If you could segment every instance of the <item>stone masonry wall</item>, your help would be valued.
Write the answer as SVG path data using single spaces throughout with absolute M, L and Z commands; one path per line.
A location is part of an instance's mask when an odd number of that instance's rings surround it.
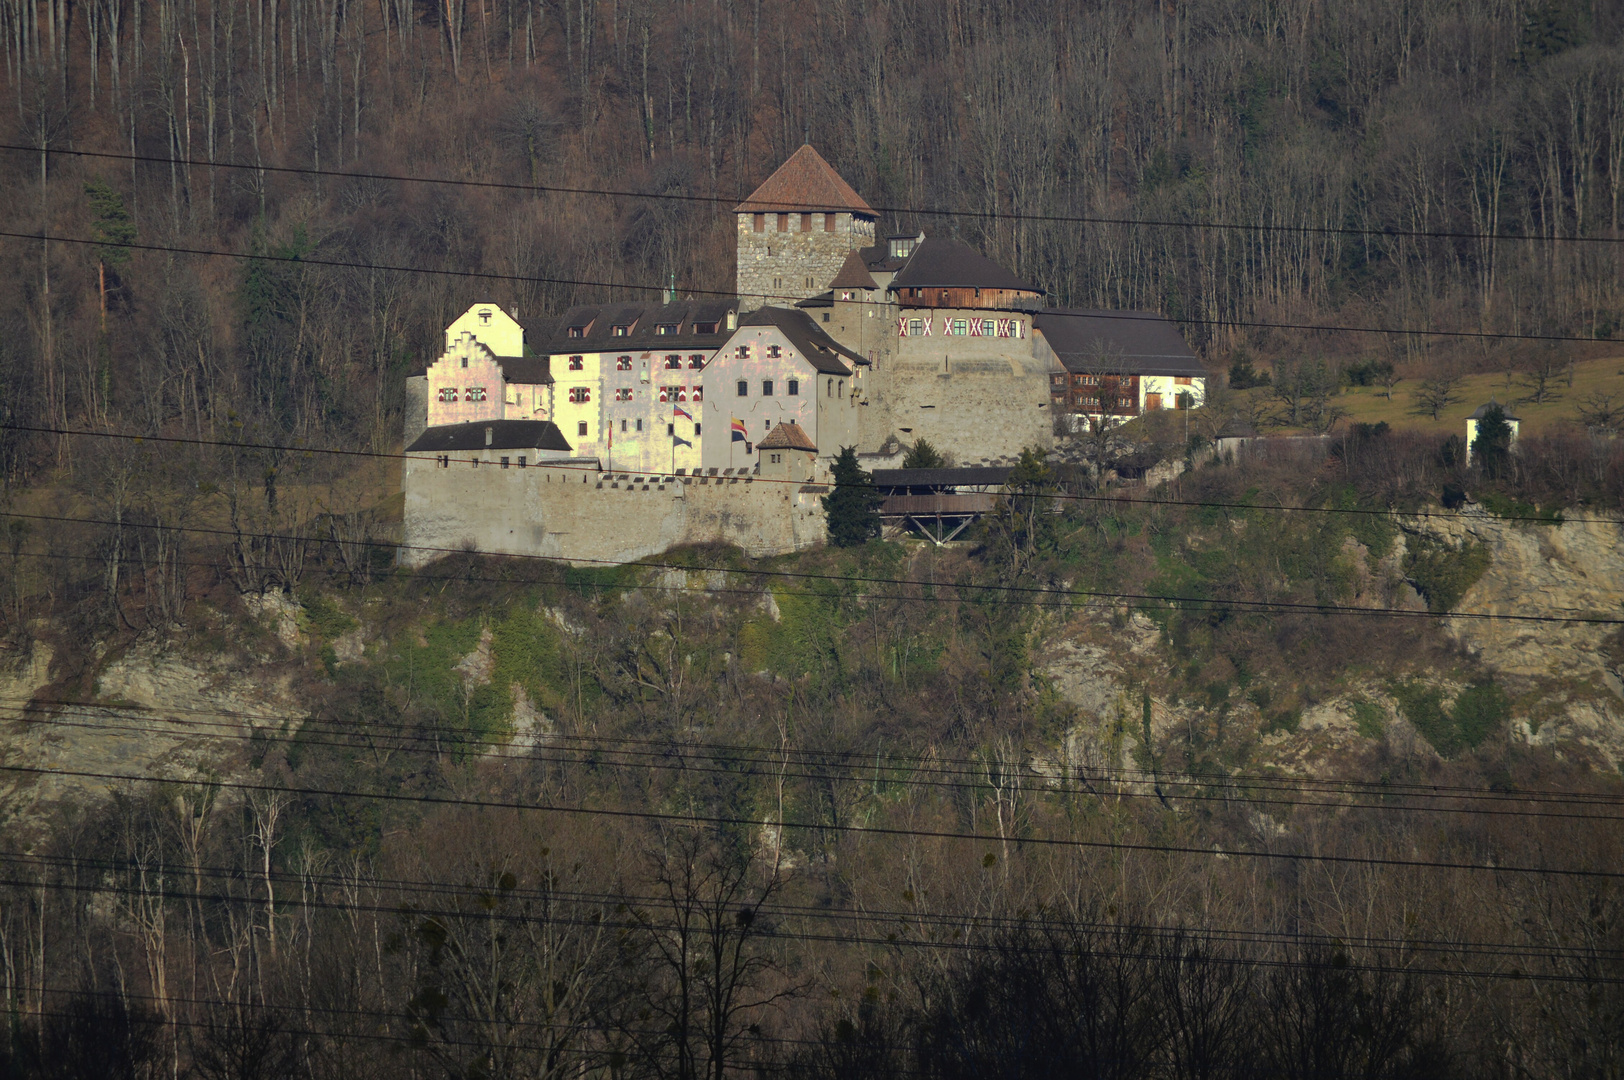
M 837 215 L 835 232 L 824 231 L 822 212 L 813 214 L 812 230 L 801 232 L 801 213 L 788 213 L 788 230 L 777 231 L 778 214 L 764 214 L 764 232 L 754 232 L 754 214 L 737 214 L 737 282 L 741 314 L 770 304 L 784 307 L 827 290 L 851 250 L 874 244 L 874 222 L 843 212 Z
M 820 500 L 825 487 L 734 478 L 686 478 L 650 483 L 572 466 L 536 466 L 504 469 L 490 463 L 440 468 L 432 457 L 412 455 L 404 465 L 405 515 L 402 562 L 418 567 L 457 550 L 537 556 L 583 563 L 624 562 L 655 555 L 682 544 L 713 542 L 735 544 L 753 556 L 780 554 L 812 547 L 826 538 L 825 520 Z
M 908 446 L 922 437 L 962 465 L 1013 463 L 1024 447 L 1052 449 L 1054 438 L 1049 389 L 1050 360 L 1034 354 L 1031 336 L 1016 339 L 939 335 L 896 339 L 894 351 L 876 364 L 868 414 L 864 418 L 864 449 L 874 451 L 890 432 Z

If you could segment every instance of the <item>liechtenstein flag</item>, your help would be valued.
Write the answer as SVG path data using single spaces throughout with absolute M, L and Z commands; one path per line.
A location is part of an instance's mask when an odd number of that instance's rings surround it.
M 673 415 L 682 417 L 692 422 L 693 418 L 687 411 L 678 405 L 673 405 Z
M 748 432 L 744 422 L 736 418 L 732 418 L 731 425 L 731 441 L 734 442 L 746 441 Z

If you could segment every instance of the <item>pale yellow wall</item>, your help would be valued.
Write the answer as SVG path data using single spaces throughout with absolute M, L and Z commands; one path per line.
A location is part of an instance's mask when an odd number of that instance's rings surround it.
M 571 446 L 576 456 L 605 458 L 607 449 L 603 419 L 604 381 L 602 377 L 603 353 L 560 354 L 550 356 L 550 370 L 553 378 L 552 395 L 553 419 Z M 572 391 L 583 389 L 588 392 L 588 400 L 584 402 L 571 401 Z M 572 356 L 581 356 L 581 369 L 572 371 L 570 365 Z
M 1159 394 L 1161 409 L 1175 409 L 1178 393 L 1188 393 L 1194 398 L 1192 407 L 1199 407 L 1204 401 L 1204 379 L 1191 378 L 1188 384 L 1181 384 L 1174 376 L 1142 376 L 1140 380 L 1140 393 L 1139 408 L 1144 411 L 1150 394 Z
M 472 306 L 445 330 L 448 349 L 461 333 L 468 333 L 498 356 L 524 357 L 524 332 L 520 324 L 494 303 L 480 303 Z

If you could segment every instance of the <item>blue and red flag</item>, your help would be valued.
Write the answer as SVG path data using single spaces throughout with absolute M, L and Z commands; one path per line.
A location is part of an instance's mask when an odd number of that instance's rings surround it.
M 693 418 L 692 415 L 679 405 L 673 404 L 673 415 L 685 418 L 692 422 Z

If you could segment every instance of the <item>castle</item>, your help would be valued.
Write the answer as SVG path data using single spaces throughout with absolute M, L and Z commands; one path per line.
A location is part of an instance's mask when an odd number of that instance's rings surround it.
M 476 304 L 447 329 L 445 353 L 407 383 L 406 543 L 423 548 L 466 547 L 592 561 L 622 561 L 682 543 L 723 540 L 760 554 L 806 546 L 822 538 L 818 500 L 830 460 L 848 445 L 880 464 L 922 438 L 962 465 L 1009 463 L 1025 448 L 1052 448 L 1057 433 L 1203 402 L 1206 372 L 1169 319 L 1150 313 L 1050 308 L 1043 291 L 966 245 L 943 236 L 892 235 L 877 243 L 875 212 L 810 145 L 802 147 L 736 208 L 738 298 L 579 306 L 546 325 L 526 327 L 494 304 Z M 655 497 L 633 515 L 622 513 L 629 490 Z

